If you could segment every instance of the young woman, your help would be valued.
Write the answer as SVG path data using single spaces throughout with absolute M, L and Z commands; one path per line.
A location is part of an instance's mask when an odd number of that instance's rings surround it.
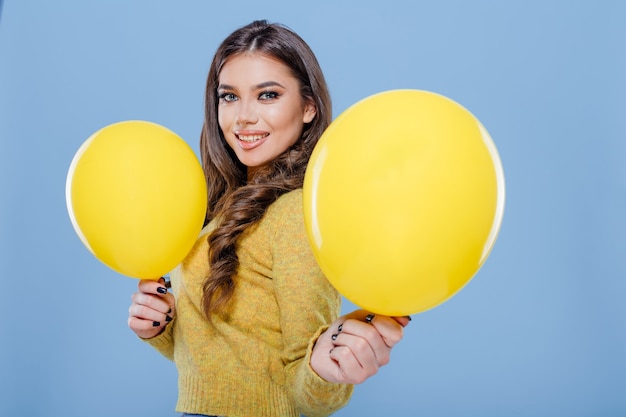
M 200 144 L 209 193 L 206 226 L 188 257 L 170 274 L 173 294 L 167 291 L 164 281 L 141 281 L 129 311 L 129 326 L 135 333 L 176 363 L 179 375 L 178 412 L 219 416 L 326 416 L 346 405 L 352 392 L 352 384 L 361 383 L 389 361 L 390 349 L 400 340 L 409 319 L 376 316 L 360 310 L 339 318 L 340 296 L 322 274 L 309 248 L 302 212 L 302 187 L 306 166 L 316 142 L 332 119 L 330 98 L 320 66 L 307 44 L 295 33 L 281 25 L 257 21 L 235 31 L 219 46 L 209 71 L 206 91 L 205 118 Z

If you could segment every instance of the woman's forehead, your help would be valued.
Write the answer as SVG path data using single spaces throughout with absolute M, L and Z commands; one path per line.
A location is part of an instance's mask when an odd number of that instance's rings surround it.
M 272 56 L 264 53 L 252 52 L 246 52 L 233 55 L 227 59 L 222 67 L 218 78 L 220 84 L 230 84 L 234 82 L 243 83 L 249 82 L 254 83 L 266 81 L 268 78 L 290 78 L 295 80 L 291 70 L 286 64 Z

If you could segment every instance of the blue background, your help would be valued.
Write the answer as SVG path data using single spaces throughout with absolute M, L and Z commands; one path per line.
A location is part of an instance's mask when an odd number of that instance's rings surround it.
M 174 366 L 136 338 L 126 325 L 127 309 L 137 281 L 117 275 L 91 256 L 74 233 L 65 206 L 65 180 L 70 161 L 81 143 L 97 129 L 124 119 L 146 119 L 167 126 L 186 139 L 197 152 L 205 77 L 215 47 L 232 30 L 258 17 L 283 22 L 301 34 L 318 55 L 332 92 L 335 115 L 369 94 L 396 88 L 426 89 L 448 96 L 471 110 L 489 130 L 501 154 L 507 183 L 507 199 L 503 226 L 493 252 L 473 281 L 449 302 L 415 317 L 402 344 L 394 350 L 391 364 L 357 389 L 352 401 L 338 416 L 626 416 L 626 220 L 626 2 L 617 1 L 325 1 L 215 1 L 111 0 L 105 2 L 5 0 L 0 21 L 0 265 L 4 285 L 0 323 L 0 416 L 175 416 L 176 380 Z

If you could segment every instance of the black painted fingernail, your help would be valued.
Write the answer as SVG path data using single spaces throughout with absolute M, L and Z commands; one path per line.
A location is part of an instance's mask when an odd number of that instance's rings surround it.
M 153 321 L 152 325 L 154 326 L 152 327 L 156 327 L 160 326 L 160 322 L 156 321 Z
M 408 315 L 406 316 L 405 317 L 410 321 L 412 321 L 412 317 Z
M 170 322 L 172 321 L 172 317 L 171 317 L 168 315 L 166 315 L 166 319 L 165 320 L 166 322 Z
M 167 313 L 168 314 L 172 312 L 172 309 L 170 308 Z
M 331 337 L 332 340 L 335 341 L 337 339 L 338 335 L 339 334 L 333 334 Z
M 166 294 L 167 292 L 167 288 L 163 287 L 158 287 L 157 290 L 158 293 L 162 294 Z
M 374 319 L 375 315 L 370 313 L 366 316 L 365 321 L 366 323 L 371 324 L 372 320 Z
M 342 331 L 343 323 L 339 325 L 338 328 L 338 332 L 341 332 Z

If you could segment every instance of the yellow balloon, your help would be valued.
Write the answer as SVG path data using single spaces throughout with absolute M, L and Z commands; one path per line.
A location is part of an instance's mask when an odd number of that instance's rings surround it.
M 444 96 L 420 90 L 393 90 L 373 95 L 349 107 L 326 130 L 313 152 L 304 180 L 304 214 L 309 241 L 320 267 L 337 290 L 356 305 L 379 314 L 401 316 L 423 312 L 445 302 L 467 284 L 486 260 L 497 238 L 503 215 L 505 195 L 504 173 L 496 147 L 483 125 L 465 108 Z
M 96 132 L 83 143 L 72 160 L 66 180 L 66 199 L 69 215 L 76 232 L 87 248 L 103 263 L 117 272 L 134 278 L 157 279 L 167 273 L 182 261 L 193 245 L 203 225 L 207 203 L 207 190 L 202 168 L 192 149 L 175 133 L 157 124 L 144 121 L 125 121 L 110 125 Z

